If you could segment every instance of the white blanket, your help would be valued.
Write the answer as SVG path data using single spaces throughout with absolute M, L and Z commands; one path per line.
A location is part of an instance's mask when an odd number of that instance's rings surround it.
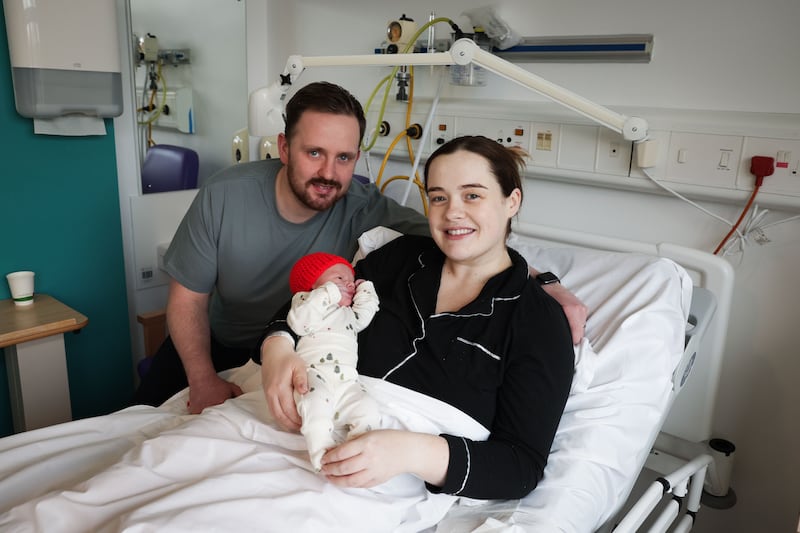
M 251 363 L 238 369 L 230 379 L 243 385 L 246 394 L 195 416 L 176 413 L 186 401 L 185 391 L 159 409 L 137 407 L 90 421 L 65 424 L 4 439 L 0 456 L 14 464 L 14 473 L 0 482 L 4 507 L 17 504 L 0 517 L 0 531 L 78 532 L 127 531 L 236 531 L 293 532 L 422 531 L 438 523 L 457 498 L 427 493 L 422 481 L 410 475 L 399 476 L 375 489 L 339 489 L 311 470 L 302 435 L 279 431 L 272 422 L 259 384 L 260 368 Z M 483 440 L 489 431 L 460 411 L 439 401 L 380 380 L 364 378 L 370 392 L 379 402 L 383 416 L 382 427 L 433 433 L 449 432 Z M 122 420 L 140 425 L 121 440 L 113 435 Z M 104 428 L 109 423 L 108 447 L 98 443 L 97 427 Z M 73 460 L 85 462 L 85 468 L 74 470 Z M 25 481 L 21 487 L 14 478 Z

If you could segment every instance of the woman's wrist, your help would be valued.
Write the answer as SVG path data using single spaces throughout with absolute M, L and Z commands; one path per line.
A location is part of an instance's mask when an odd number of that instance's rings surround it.
M 419 433 L 412 433 L 416 442 L 405 448 L 409 451 L 413 450 L 413 456 L 408 459 L 413 466 L 412 473 L 431 485 L 442 487 L 446 481 L 449 462 L 449 446 L 446 439 L 438 435 Z M 418 450 L 426 450 L 421 455 Z
M 295 347 L 295 338 L 288 332 L 279 330 L 269 333 L 263 340 L 259 351 L 260 355 L 260 361 L 263 363 L 267 358 L 268 352 L 272 350 L 283 350 L 285 345 L 278 339 L 284 339 L 288 342 L 291 349 L 293 351 Z

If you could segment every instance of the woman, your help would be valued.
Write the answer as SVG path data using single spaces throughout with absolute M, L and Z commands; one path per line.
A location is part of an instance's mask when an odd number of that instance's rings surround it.
M 357 277 L 373 280 L 382 308 L 359 337 L 359 373 L 383 379 L 442 400 L 467 413 L 491 431 L 487 441 L 477 442 L 454 435 L 434 435 L 392 430 L 371 431 L 328 451 L 322 459 L 322 472 L 336 485 L 366 487 L 377 485 L 401 473 L 412 473 L 425 481 L 429 490 L 483 499 L 520 498 L 529 493 L 540 480 L 571 383 L 574 356 L 569 326 L 561 308 L 530 276 L 524 259 L 505 245 L 512 217 L 519 211 L 522 198 L 520 167 L 525 163 L 521 154 L 484 137 L 460 137 L 440 147 L 428 160 L 425 167 L 426 189 L 429 201 L 429 224 L 432 237 L 403 236 L 381 247 L 356 264 Z M 266 399 L 278 422 L 296 430 L 300 423 L 291 395 L 292 387 L 302 394 L 307 388 L 303 364 L 282 336 L 267 337 L 261 348 L 263 382 Z M 283 322 L 279 321 L 268 328 L 268 334 Z

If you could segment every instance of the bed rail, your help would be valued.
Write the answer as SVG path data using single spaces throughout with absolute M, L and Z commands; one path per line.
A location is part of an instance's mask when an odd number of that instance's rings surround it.
M 682 385 L 683 390 L 676 400 L 664 427 L 664 431 L 691 442 L 703 442 L 711 438 L 713 416 L 724 350 L 733 292 L 734 270 L 726 260 L 707 252 L 669 243 L 654 244 L 528 223 L 515 223 L 512 229 L 516 233 L 532 239 L 544 246 L 556 247 L 571 246 L 609 251 L 642 253 L 671 259 L 685 268 L 691 275 L 694 285 L 708 290 L 713 294 L 716 304 L 713 322 L 700 340 L 699 350 L 703 355 L 693 363 L 691 378 Z
M 710 455 L 702 454 L 673 472 L 654 481 L 614 529 L 614 533 L 626 533 L 638 531 L 647 519 L 652 520 L 648 530 L 653 533 L 670 531 L 674 533 L 691 531 L 696 514 L 699 510 L 703 487 L 707 469 L 713 460 Z

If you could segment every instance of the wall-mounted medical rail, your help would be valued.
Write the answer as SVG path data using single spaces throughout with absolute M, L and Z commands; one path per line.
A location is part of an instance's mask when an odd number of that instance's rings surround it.
M 653 34 L 624 34 L 623 35 L 579 36 L 523 37 L 520 43 L 512 47 L 501 50 L 496 48 L 492 50 L 493 54 L 513 62 L 628 62 L 647 63 L 651 61 L 653 46 Z

